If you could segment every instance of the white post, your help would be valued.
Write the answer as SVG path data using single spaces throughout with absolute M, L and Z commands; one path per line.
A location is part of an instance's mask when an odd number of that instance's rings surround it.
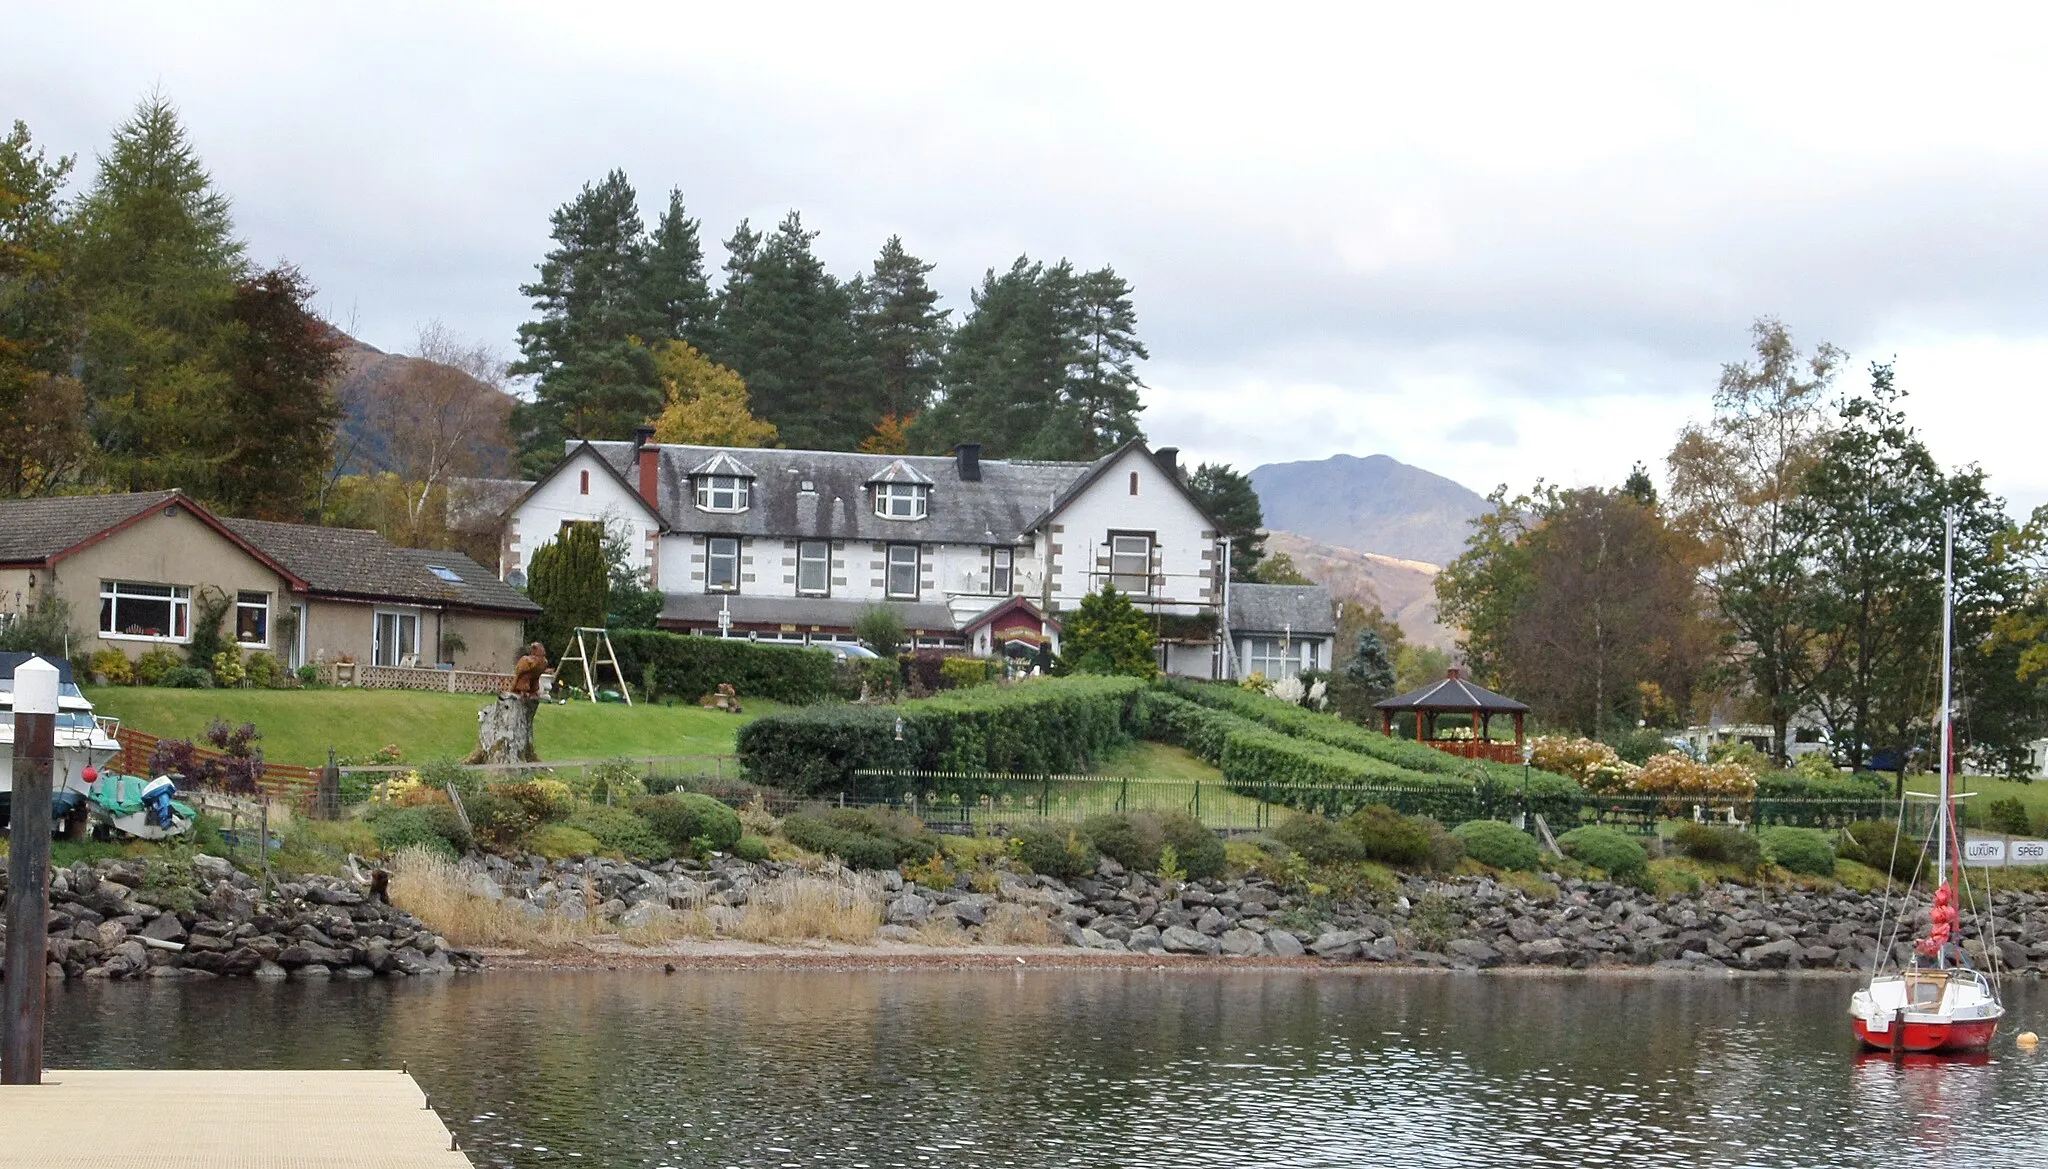
M 1939 757 L 1939 823 L 1937 827 L 1938 884 L 1948 880 L 1948 854 L 1951 802 L 1950 780 L 1952 741 L 1952 681 L 1951 666 L 1953 610 L 1953 548 L 1954 514 L 1949 512 L 1944 514 L 1944 585 L 1942 637 L 1941 707 Z

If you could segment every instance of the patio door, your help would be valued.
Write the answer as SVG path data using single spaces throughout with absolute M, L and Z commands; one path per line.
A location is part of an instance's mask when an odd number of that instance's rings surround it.
M 375 634 L 374 663 L 380 666 L 397 666 L 412 658 L 412 665 L 417 663 L 420 614 L 416 611 L 378 610 L 375 615 Z

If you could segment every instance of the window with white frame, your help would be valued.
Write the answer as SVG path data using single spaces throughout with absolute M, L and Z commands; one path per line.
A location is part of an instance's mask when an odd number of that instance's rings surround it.
M 190 587 L 124 582 L 102 581 L 100 594 L 101 609 L 99 630 L 102 636 L 148 638 L 176 641 L 190 640 Z
M 1295 647 L 1282 638 L 1248 638 L 1247 666 L 1250 670 L 1262 674 L 1269 682 L 1294 676 L 1300 672 L 1300 655 Z
M 739 585 L 739 540 L 735 538 L 711 538 L 707 541 L 706 586 L 708 592 L 737 592 Z
M 897 544 L 888 546 L 887 555 L 886 590 L 888 597 L 914 599 L 919 595 L 919 549 L 917 545 Z
M 236 598 L 235 630 L 237 643 L 244 645 L 269 645 L 270 594 L 263 592 L 239 591 Z
M 875 485 L 875 512 L 877 516 L 890 519 L 911 520 L 926 518 L 928 506 L 928 485 L 909 483 L 883 483 Z
M 990 595 L 1007 596 L 1012 592 L 1013 576 L 1013 549 L 1006 547 L 991 548 L 990 573 Z
M 830 544 L 826 541 L 800 541 L 798 548 L 798 562 L 797 585 L 799 593 L 814 595 L 829 595 L 830 575 Z
M 1110 538 L 1110 562 L 1111 582 L 1118 591 L 1137 596 L 1149 595 L 1151 588 L 1151 563 L 1152 537 L 1148 534 L 1112 534 Z
M 707 512 L 744 512 L 749 508 L 750 481 L 743 476 L 705 475 L 696 478 L 696 507 Z
M 418 610 L 376 610 L 375 615 L 373 659 L 377 666 L 397 666 L 417 663 L 419 651 L 419 634 L 420 616 Z

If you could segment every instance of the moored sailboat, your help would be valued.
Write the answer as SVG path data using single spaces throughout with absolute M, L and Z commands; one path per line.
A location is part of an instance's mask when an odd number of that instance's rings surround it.
M 1850 1011 L 1854 1035 L 1865 1046 L 1895 1053 L 1968 1053 L 1986 1050 L 2005 1012 L 1994 980 L 1973 966 L 1960 941 L 1959 888 L 1968 891 L 1961 867 L 1961 844 L 1954 817 L 1952 717 L 1953 519 L 1945 531 L 1939 771 L 1933 830 L 1937 886 L 1930 909 L 1927 935 L 1917 940 L 1905 968 L 1886 971 L 1889 946 L 1881 947 L 1869 983 L 1852 996 Z

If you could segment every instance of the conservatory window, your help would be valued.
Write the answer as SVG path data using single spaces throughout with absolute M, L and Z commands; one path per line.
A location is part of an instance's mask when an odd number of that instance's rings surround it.
M 829 594 L 830 544 L 825 541 L 800 541 L 798 555 L 798 592 L 808 594 Z
M 102 636 L 149 638 L 177 641 L 189 641 L 190 591 L 189 587 L 123 582 L 103 581 L 101 587 L 101 610 L 99 630 Z
M 743 512 L 749 508 L 750 482 L 744 476 L 706 475 L 696 479 L 696 504 L 701 510 L 713 512 Z
M 242 591 L 237 593 L 236 608 L 236 642 L 245 645 L 266 645 L 270 642 L 268 628 L 270 605 L 270 595 L 264 592 Z
M 1295 676 L 1300 668 L 1298 656 L 1283 638 L 1251 638 L 1249 642 L 1249 652 L 1245 655 L 1249 670 L 1262 674 L 1269 682 Z
M 928 509 L 928 487 L 922 484 L 900 483 L 882 483 L 875 486 L 875 514 L 883 518 L 913 520 L 926 518 Z
M 735 538 L 710 538 L 707 543 L 707 592 L 737 592 L 739 583 L 739 541 Z

